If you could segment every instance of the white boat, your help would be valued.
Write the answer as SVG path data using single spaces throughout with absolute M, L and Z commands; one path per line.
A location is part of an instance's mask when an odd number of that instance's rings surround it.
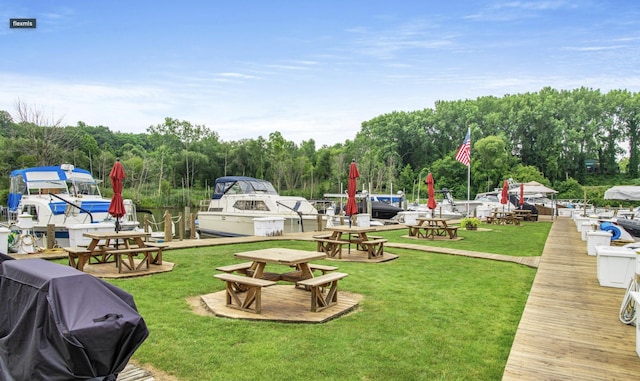
M 200 236 L 205 235 L 222 237 L 255 235 L 256 218 L 262 220 L 270 218 L 284 220 L 282 231 L 274 231 L 272 235 L 277 235 L 298 232 L 317 230 L 317 222 L 318 210 L 304 197 L 280 196 L 269 181 L 243 176 L 229 176 L 216 179 L 213 194 L 206 207 L 197 213 L 197 229 Z
M 428 208 L 426 203 L 418 203 L 417 201 L 407 205 L 407 211 L 412 212 L 417 212 L 419 217 L 432 217 L 447 219 L 456 219 L 463 218 L 464 214 L 458 211 L 457 207 L 445 200 L 441 200 L 441 201 L 437 203 L 436 208 L 432 210 Z
M 407 206 L 407 210 L 412 211 L 419 212 L 422 218 L 424 213 L 428 217 L 434 216 L 435 217 L 447 219 L 457 219 L 462 218 L 468 215 L 473 215 L 475 208 L 482 204 L 477 202 L 464 200 L 454 200 L 449 189 L 445 188 L 435 191 L 435 192 L 443 195 L 442 199 L 438 201 L 434 210 L 428 209 L 427 203 L 422 204 L 417 201 Z
M 115 220 L 108 212 L 111 199 L 102 197 L 97 182 L 89 172 L 69 164 L 58 166 L 35 167 L 11 171 L 10 177 L 10 187 L 8 201 L 8 224 L 11 229 L 19 231 L 23 235 L 32 235 L 29 239 L 39 241 L 32 246 L 46 247 L 46 236 L 49 226 L 54 225 L 54 244 L 59 247 L 69 246 L 69 228 L 80 225 L 101 223 L 105 226 L 110 224 L 115 228 Z M 122 230 L 131 230 L 139 226 L 135 214 L 135 207 L 131 200 L 124 200 L 127 214 L 119 220 Z
M 509 211 L 513 210 L 518 208 L 517 203 L 517 198 L 512 194 L 509 195 L 509 201 L 505 204 L 500 203 L 502 196 L 502 189 L 500 188 L 490 192 L 477 193 L 473 201 L 473 202 L 478 205 L 476 209 L 478 208 L 482 208 L 489 211 L 497 210 L 501 211 L 504 207 L 504 210 Z

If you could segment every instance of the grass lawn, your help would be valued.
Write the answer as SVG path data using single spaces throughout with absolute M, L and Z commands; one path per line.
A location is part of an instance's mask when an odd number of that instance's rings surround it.
M 541 222 L 533 223 L 523 222 L 520 226 L 504 225 L 490 225 L 483 222 L 477 231 L 469 231 L 462 228 L 458 228 L 458 236 L 464 238 L 462 241 L 414 239 L 408 237 L 408 228 L 377 233 L 374 234 L 383 236 L 391 242 L 422 244 L 429 246 L 446 247 L 464 250 L 478 251 L 498 254 L 518 256 L 537 256 L 541 255 L 548 234 L 551 227 L 551 222 Z
M 364 295 L 356 312 L 324 324 L 303 324 L 260 322 L 220 318 L 194 314 L 186 298 L 224 290 L 224 283 L 213 278 L 215 267 L 240 262 L 232 256 L 236 252 L 275 246 L 315 250 L 315 242 L 273 241 L 264 243 L 241 244 L 166 251 L 162 258 L 177 265 L 172 272 L 145 277 L 114 280 L 109 281 L 133 294 L 139 310 L 148 325 L 150 335 L 133 357 L 141 364 L 148 364 L 182 380 L 500 380 L 527 296 L 535 275 L 535 269 L 512 263 L 390 248 L 384 248 L 388 252 L 399 255 L 398 259 L 383 264 L 338 262 L 341 271 L 350 275 L 341 282 L 341 289 Z M 521 226 L 492 227 L 492 232 L 458 232 L 466 239 L 454 242 L 436 241 L 427 244 L 511 255 L 540 255 L 551 223 L 538 223 Z M 407 230 L 382 232 L 391 242 L 417 243 L 412 239 L 401 238 Z M 336 261 L 319 261 L 323 263 L 336 265 Z

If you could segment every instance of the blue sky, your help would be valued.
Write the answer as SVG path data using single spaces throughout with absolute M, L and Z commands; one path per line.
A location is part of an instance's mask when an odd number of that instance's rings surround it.
M 640 1 L 402 1 L 301 1 L 133 1 L 27 0 L 0 2 L 0 47 L 0 108 L 15 116 L 17 100 L 63 121 L 64 125 L 86 124 L 106 126 L 115 131 L 140 133 L 170 117 L 202 124 L 217 132 L 224 141 L 264 137 L 277 130 L 295 143 L 314 138 L 318 146 L 353 140 L 363 121 L 394 111 L 412 111 L 435 107 L 433 102 L 539 91 L 544 86 L 568 90 L 583 86 L 599 90 L 627 89 L 636 93 L 640 88 Z M 37 29 L 9 29 L 10 18 L 37 18 Z

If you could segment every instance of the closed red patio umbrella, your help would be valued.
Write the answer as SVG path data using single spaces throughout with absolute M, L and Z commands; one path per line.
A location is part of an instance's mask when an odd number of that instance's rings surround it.
M 119 219 L 125 215 L 125 209 L 122 196 L 123 180 L 126 177 L 121 163 L 119 159 L 117 159 L 110 173 L 110 177 L 114 194 L 113 195 L 108 211 L 109 214 L 116 218 L 115 230 L 117 233 L 120 229 Z
M 346 208 L 345 213 L 349 218 L 349 226 L 353 225 L 352 224 L 352 216 L 358 213 L 358 208 L 356 199 L 357 183 L 357 179 L 359 176 L 359 172 L 354 158 L 350 165 L 347 192 L 348 196 Z M 350 254 L 350 242 L 348 248 L 348 254 Z M 349 240 L 351 240 L 351 235 L 349 232 Z
M 434 179 L 433 178 L 432 174 L 429 172 L 426 178 L 425 183 L 427 184 L 428 188 L 428 198 L 427 207 L 432 210 L 432 218 L 434 214 L 434 209 L 437 207 L 437 203 L 435 199 Z
M 347 193 L 348 197 L 345 212 L 346 215 L 350 217 L 358 213 L 358 208 L 356 199 L 357 183 L 357 179 L 359 176 L 359 172 L 356 164 L 355 159 L 351 162 L 349 171 Z M 351 217 L 349 220 L 351 225 Z
M 522 204 L 523 206 L 525 202 L 524 199 L 524 183 L 521 183 L 520 186 L 520 193 L 519 204 L 522 208 Z
M 502 190 L 501 197 L 501 201 L 500 199 L 501 204 L 506 205 L 509 201 L 508 194 L 509 186 L 507 180 L 504 180 Z M 504 211 L 504 207 L 503 205 L 503 209 Z

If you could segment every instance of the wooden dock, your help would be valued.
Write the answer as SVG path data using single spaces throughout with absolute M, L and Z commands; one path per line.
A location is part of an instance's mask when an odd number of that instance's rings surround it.
M 581 240 L 572 219 L 560 217 L 554 223 L 544 249 L 533 285 L 521 319 L 503 375 L 503 381 L 544 380 L 623 380 L 640 379 L 640 359 L 635 351 L 636 334 L 634 326 L 623 324 L 619 319 L 619 312 L 626 290 L 600 286 L 597 279 L 596 266 L 596 257 L 587 255 L 586 242 Z

